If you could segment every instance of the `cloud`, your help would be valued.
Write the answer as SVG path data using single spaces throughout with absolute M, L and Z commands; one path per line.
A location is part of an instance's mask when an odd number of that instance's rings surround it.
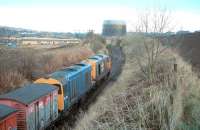
M 19 27 L 37 30 L 46 31 L 70 32 L 78 32 L 76 31 L 85 32 L 93 28 L 96 32 L 101 33 L 103 20 L 110 19 L 114 19 L 125 20 L 127 23 L 128 30 L 134 30 L 134 28 L 137 23 L 137 18 L 139 14 L 137 10 L 132 8 L 122 7 L 83 7 L 57 8 L 44 8 L 40 7 L 36 8 L 37 7 L 27 8 L 9 8 L 3 7 L 5 8 L 0 8 L 0 15 L 1 19 L 0 21 L 0 25 L 5 26 Z M 195 30 L 200 29 L 200 14 L 195 14 L 191 12 L 176 11 L 173 15 L 173 20 L 176 21 L 176 30 L 182 27 L 186 30 L 191 30 L 191 31 Z
M 193 31 L 200 30 L 200 14 L 195 12 L 189 11 L 185 11 L 181 10 L 183 11 L 179 10 L 181 11 L 175 11 L 172 15 L 173 20 L 175 25 L 176 25 L 175 28 L 175 30 L 186 30 Z

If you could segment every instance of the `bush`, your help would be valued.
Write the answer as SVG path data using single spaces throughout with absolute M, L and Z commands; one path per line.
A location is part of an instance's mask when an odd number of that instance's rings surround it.
M 90 49 L 83 47 L 75 47 L 73 48 L 65 48 L 53 50 L 46 50 L 24 49 L 12 49 L 14 50 L 6 49 L 1 49 L 0 52 L 1 56 L 0 57 L 0 88 L 1 92 L 5 92 L 21 85 L 30 81 L 30 82 L 36 78 L 40 77 L 57 70 L 71 65 L 77 63 L 93 54 L 93 53 Z
M 198 78 L 195 73 L 193 73 L 190 65 L 182 60 L 182 58 L 174 52 L 167 48 L 158 59 L 155 65 L 156 66 L 154 72 L 155 78 L 151 81 L 142 75 L 140 68 L 136 59 L 144 54 L 141 50 L 146 50 L 141 48 L 140 52 L 139 54 L 137 51 L 139 45 L 140 47 L 140 43 L 132 41 L 126 41 L 123 49 L 126 55 L 126 62 L 122 73 L 116 82 L 111 86 L 109 86 L 99 98 L 77 124 L 76 129 L 80 129 L 95 130 L 93 129 L 103 130 L 107 129 L 112 130 L 118 129 L 137 130 L 186 130 L 192 129 L 197 130 L 200 128 L 200 109 L 199 111 L 200 98 L 199 94 L 200 90 L 200 82 Z M 143 62 L 143 67 L 149 66 L 145 59 Z M 174 69 L 174 63 L 178 64 L 177 65 L 177 73 Z M 122 43 L 125 43 L 123 40 Z

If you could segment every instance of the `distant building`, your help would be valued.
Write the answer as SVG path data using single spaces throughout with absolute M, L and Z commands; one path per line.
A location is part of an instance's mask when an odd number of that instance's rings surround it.
M 11 44 L 11 42 L 7 44 L 8 47 L 13 48 L 17 48 L 17 44 L 13 42 Z
M 103 24 L 103 28 L 102 33 L 103 36 L 121 36 L 126 35 L 126 25 L 125 21 L 117 20 L 105 20 Z
M 23 45 L 21 46 L 26 45 L 24 46 L 28 45 L 26 46 L 33 45 L 51 45 L 66 44 L 64 45 L 71 44 L 79 44 L 81 42 L 80 39 L 65 39 L 49 38 L 45 38 L 29 37 L 24 37 L 22 38 L 18 38 L 17 41 L 18 45 Z
M 0 44 L 3 44 L 9 46 L 7 47 L 15 48 L 19 46 L 29 46 L 29 47 L 33 46 L 37 46 L 40 45 L 38 46 L 45 45 L 43 46 L 50 45 L 50 46 L 53 45 L 58 46 L 62 45 L 63 47 L 63 45 L 68 46 L 79 44 L 81 43 L 81 40 L 76 38 L 60 39 L 62 38 L 54 38 L 46 37 L 48 38 L 34 37 L 17 37 L 19 38 L 15 37 L 1 37 L 0 35 Z

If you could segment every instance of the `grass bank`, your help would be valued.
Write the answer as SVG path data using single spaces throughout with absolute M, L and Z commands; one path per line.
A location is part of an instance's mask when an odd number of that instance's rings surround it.
M 142 43 L 142 38 L 138 35 L 132 35 L 124 38 L 122 42 L 123 49 L 126 56 L 126 61 L 121 74 L 115 83 L 109 84 L 102 94 L 86 113 L 83 113 L 75 128 L 77 130 L 113 130 L 120 129 L 127 130 L 131 129 L 136 130 L 189 130 L 194 129 L 198 130 L 200 127 L 200 112 L 199 108 L 200 102 L 200 98 L 199 94 L 200 90 L 200 82 L 195 73 L 192 72 L 191 65 L 183 61 L 181 57 L 170 49 L 166 49 L 160 54 L 155 63 L 155 69 L 153 72 L 154 77 L 150 80 L 144 75 L 144 71 L 148 71 L 148 59 L 144 59 L 145 49 Z M 138 64 L 138 57 L 143 58 Z
M 84 47 L 74 47 L 70 48 L 64 48 L 52 50 L 24 48 L 25 49 L 0 49 L 0 93 L 3 93 L 11 90 L 16 88 L 17 87 L 43 75 L 46 74 L 50 73 L 61 68 L 69 66 L 73 64 L 77 63 L 93 54 L 93 51 L 88 48 Z

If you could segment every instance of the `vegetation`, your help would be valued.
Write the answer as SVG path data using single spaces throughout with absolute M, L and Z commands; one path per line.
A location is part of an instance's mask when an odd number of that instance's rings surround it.
M 126 36 L 122 42 L 124 51 L 126 55 L 126 61 L 122 73 L 115 83 L 110 87 L 105 89 L 103 93 L 99 98 L 97 102 L 89 109 L 87 113 L 83 113 L 82 118 L 78 123 L 77 127 L 74 129 L 85 129 L 90 130 L 98 129 L 102 130 L 109 129 L 134 129 L 163 130 L 167 129 L 171 130 L 178 129 L 176 130 L 199 129 L 199 110 L 198 110 L 200 102 L 198 93 L 200 89 L 199 81 L 195 73 L 192 72 L 190 65 L 183 61 L 181 57 L 174 52 L 167 48 L 158 56 L 153 73 L 154 78 L 148 78 L 144 76 L 143 70 L 148 70 L 149 64 L 147 59 L 143 59 L 142 70 L 140 64 L 138 64 L 138 57 L 144 57 L 145 53 L 145 49 L 142 43 L 141 37 L 140 35 Z M 140 51 L 137 50 L 141 47 Z
M 168 25 L 168 16 L 164 13 L 166 12 L 160 13 L 154 14 L 144 14 L 137 28 L 139 32 L 147 32 L 145 33 L 141 33 L 125 36 L 122 40 L 123 49 L 126 56 L 126 61 L 122 73 L 113 85 L 106 88 L 104 92 L 88 111 L 87 113 L 83 113 L 82 117 L 77 124 L 76 129 L 95 130 L 93 129 L 104 130 L 111 130 L 122 129 L 127 130 L 131 129 L 136 130 L 196 130 L 200 129 L 200 109 L 199 111 L 200 98 L 199 94 L 200 88 L 200 82 L 195 72 L 192 72 L 192 67 L 187 63 L 175 52 L 161 44 L 162 40 L 158 37 L 157 33 L 162 33 Z M 145 34 L 149 32 L 153 33 L 150 36 Z
M 38 49 L 40 50 L 28 49 L 0 49 L 0 92 L 3 93 L 12 89 L 14 89 L 27 82 L 44 75 L 52 72 L 61 68 L 69 66 L 82 60 L 93 54 L 93 53 L 90 49 L 83 47 L 76 47 L 72 48 L 65 48 L 53 50 L 46 50 Z
M 84 43 L 87 44 L 89 44 L 89 47 L 96 53 L 98 53 L 104 51 L 102 52 L 107 53 L 106 44 L 106 43 L 105 39 L 101 36 L 97 34 L 93 34 L 95 33 L 92 31 L 90 32 L 88 32 L 85 39 Z
M 86 113 L 82 113 L 76 127 L 73 129 L 88 130 L 115 130 L 117 129 L 130 130 L 196 130 L 200 129 L 200 94 L 200 81 L 196 73 L 192 71 L 191 65 L 184 61 L 180 55 L 175 51 L 162 45 L 163 39 L 160 37 L 163 32 L 169 32 L 169 17 L 164 10 L 163 12 L 151 13 L 149 11 L 142 15 L 136 28 L 138 33 L 128 35 L 119 40 L 115 40 L 116 44 L 121 46 L 126 56 L 126 61 L 121 74 L 118 79 L 107 87 L 102 94 Z M 41 75 L 52 72 L 64 66 L 68 66 L 85 58 L 92 54 L 92 51 L 86 48 L 70 48 L 70 50 L 63 49 L 59 50 L 42 52 L 37 50 L 28 49 L 12 50 L 0 50 L 1 57 L 0 58 L 0 86 L 1 92 L 4 92 Z M 106 50 L 106 41 L 100 36 L 90 32 L 87 36 L 85 43 L 89 43 L 89 45 L 95 53 Z M 108 47 L 112 45 L 107 45 Z

